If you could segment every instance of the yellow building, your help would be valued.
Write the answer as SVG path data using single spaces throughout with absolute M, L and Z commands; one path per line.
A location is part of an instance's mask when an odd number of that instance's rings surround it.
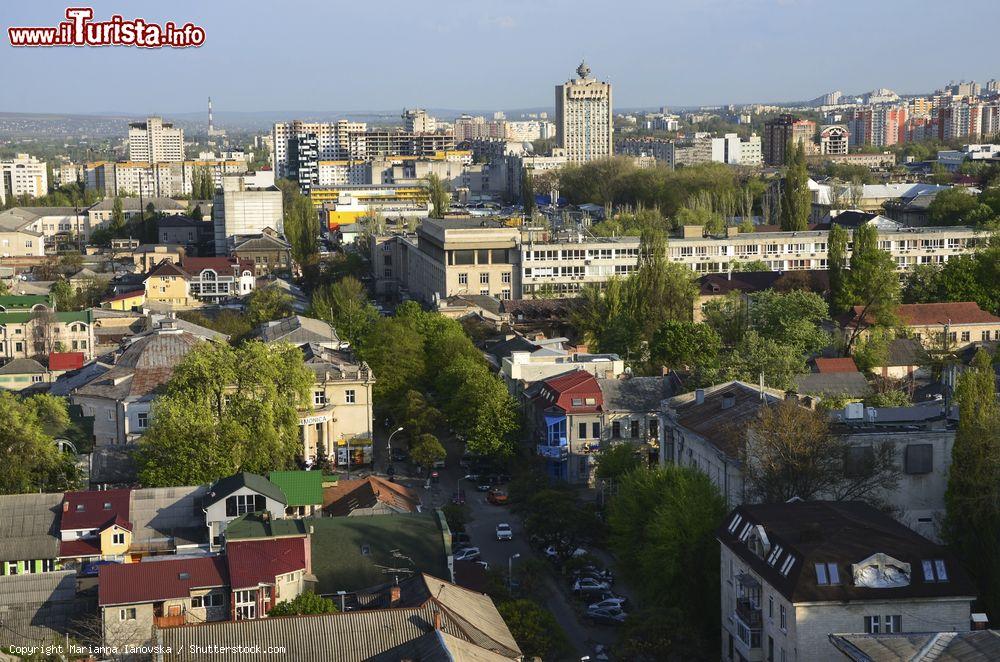
M 188 274 L 175 264 L 164 262 L 155 268 L 147 277 L 144 282 L 144 290 L 145 304 L 158 304 L 176 308 L 181 308 L 195 305 L 196 299 L 191 295 Z
M 101 307 L 107 309 L 128 312 L 141 309 L 145 303 L 146 295 L 144 290 L 137 290 L 116 295 L 106 298 L 101 301 Z

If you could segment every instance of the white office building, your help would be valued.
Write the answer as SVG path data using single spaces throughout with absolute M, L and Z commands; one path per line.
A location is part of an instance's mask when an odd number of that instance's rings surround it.
M 609 158 L 613 155 L 612 85 L 591 77 L 591 69 L 582 62 L 576 70 L 578 77 L 555 87 L 557 142 L 570 163 L 581 163 L 593 160 Z
M 282 212 L 282 192 L 274 185 L 273 172 L 252 173 L 242 176 L 228 176 L 223 178 L 221 190 L 216 192 L 213 207 L 216 255 L 228 255 L 234 245 L 236 237 L 261 234 L 267 228 L 283 233 Z
M 130 161 L 141 161 L 150 163 L 167 162 L 180 162 L 184 160 L 184 141 L 183 130 L 163 121 L 161 117 L 149 117 L 143 122 L 134 122 L 129 124 L 128 137 L 128 152 Z
M 45 162 L 27 154 L 18 154 L 12 159 L 0 160 L 0 203 L 4 203 L 12 197 L 16 198 L 25 195 L 33 197 L 40 197 L 48 194 L 48 182 L 46 166 Z

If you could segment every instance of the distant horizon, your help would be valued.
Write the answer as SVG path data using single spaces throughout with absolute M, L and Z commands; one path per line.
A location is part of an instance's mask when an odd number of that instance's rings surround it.
M 1000 64 L 990 39 L 964 38 L 961 58 L 915 57 L 921 47 L 938 48 L 942 33 L 942 7 L 933 0 L 845 0 L 833 10 L 819 0 L 628 0 L 611 8 L 591 0 L 483 0 L 477 3 L 437 0 L 417 6 L 402 0 L 387 0 L 379 5 L 293 0 L 279 4 L 249 0 L 238 5 L 179 0 L 156 6 L 121 0 L 93 0 L 95 20 L 105 20 L 114 14 L 156 22 L 193 22 L 205 29 L 205 44 L 197 48 L 72 47 L 14 48 L 7 39 L 6 27 L 55 26 L 65 17 L 66 1 L 6 2 L 0 15 L 2 112 L 103 115 L 182 114 L 202 112 L 203 100 L 212 95 L 216 112 L 279 113 L 386 112 L 411 106 L 462 110 L 552 108 L 555 86 L 574 76 L 575 67 L 585 58 L 597 78 L 613 83 L 616 109 L 795 103 L 838 89 L 855 95 L 884 86 L 906 95 L 931 92 L 952 80 L 1000 78 Z M 961 10 L 987 26 L 1000 18 L 1000 8 L 994 0 L 967 0 Z M 815 32 L 829 13 L 845 18 L 828 38 Z

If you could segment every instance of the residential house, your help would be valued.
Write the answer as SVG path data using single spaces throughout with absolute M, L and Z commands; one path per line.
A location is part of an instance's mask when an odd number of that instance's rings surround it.
M 16 208 L 0 213 L 0 257 L 28 257 L 41 258 L 45 256 L 44 236 L 41 232 L 29 229 L 33 222 L 33 214 L 21 212 Z
M 94 356 L 94 319 L 91 311 L 57 311 L 51 295 L 0 295 L 0 358 L 12 359 L 45 356 L 54 351 L 79 351 L 84 353 L 88 360 Z
M 796 290 L 806 290 L 825 296 L 829 291 L 829 272 L 825 270 L 797 270 L 787 271 L 733 272 L 717 274 L 705 274 L 698 279 L 699 292 L 694 301 L 693 318 L 695 322 L 703 322 L 705 307 L 709 302 L 723 297 L 732 292 L 740 292 L 747 295 L 767 290 L 785 291 Z
M 334 659 L 343 662 L 385 662 L 401 660 L 462 660 L 482 662 L 506 662 L 523 659 L 522 651 L 489 596 L 463 588 L 425 573 L 421 573 L 369 594 L 373 599 L 366 608 L 345 610 L 332 614 L 268 619 L 251 625 L 237 621 L 157 630 L 155 643 L 170 651 L 163 656 L 164 661 L 189 659 L 184 651 L 206 647 L 243 645 L 250 638 L 264 647 L 280 647 L 289 659 L 305 660 Z
M 845 659 L 828 638 L 833 633 L 967 632 L 970 628 L 971 606 L 977 591 L 949 550 L 924 538 L 873 507 L 860 502 L 792 501 L 785 503 L 737 507 L 716 533 L 720 543 L 722 648 L 724 660 L 755 660 L 835 662 Z
M 279 487 L 262 476 L 247 472 L 241 472 L 215 482 L 209 487 L 202 504 L 205 515 L 205 524 L 212 549 L 217 549 L 222 545 L 224 533 L 229 523 L 243 515 L 257 513 L 267 513 L 270 519 L 279 519 L 284 517 L 287 504 L 287 497 Z
M 960 349 L 974 342 L 1000 339 L 1000 318 L 982 309 L 974 302 L 948 302 L 946 303 L 902 304 L 896 308 L 896 315 L 907 334 L 919 342 L 928 350 Z M 844 335 L 853 335 L 856 329 L 861 326 L 860 337 L 866 336 L 871 322 L 867 319 L 862 320 L 863 307 L 855 306 L 852 311 L 841 317 L 840 321 Z
M 134 249 L 132 253 L 133 261 L 138 272 L 147 273 L 166 260 L 173 264 L 179 264 L 187 254 L 184 247 L 168 244 L 142 244 Z
M 968 662 L 991 662 L 1000 658 L 1000 631 L 983 629 L 966 632 L 938 632 L 875 634 L 829 634 L 830 643 L 850 662 L 896 662 L 900 660 L 911 662 L 957 661 Z
M 273 471 L 268 474 L 268 480 L 280 488 L 286 499 L 285 517 L 294 517 L 321 516 L 324 502 L 324 476 L 322 471 L 302 471 Z
M 259 277 L 276 272 L 290 272 L 292 268 L 292 257 L 290 244 L 269 228 L 265 228 L 263 232 L 259 235 L 236 238 L 235 245 L 232 252 L 233 256 L 243 262 L 253 265 L 255 275 Z
M 101 307 L 106 309 L 120 311 L 141 311 L 146 301 L 144 289 L 128 291 L 103 298 L 100 303 Z
M 214 226 L 212 220 L 206 221 L 191 218 L 182 214 L 167 215 L 157 219 L 157 241 L 162 244 L 166 244 L 184 248 L 185 255 L 200 256 L 210 256 L 214 254 Z
M 359 479 L 340 479 L 334 484 L 323 489 L 323 510 L 333 516 L 365 516 L 385 514 L 421 512 L 420 497 L 415 491 L 403 485 L 387 480 L 374 475 Z
M 219 556 L 181 557 L 150 562 L 102 565 L 98 572 L 98 604 L 101 611 L 103 636 L 105 645 L 122 647 L 147 645 L 152 639 L 154 626 L 169 627 L 190 623 L 200 623 L 227 619 L 230 614 L 230 581 L 226 558 Z
M 663 401 L 673 394 L 668 377 L 637 377 L 626 375 L 620 378 L 597 378 L 603 396 L 602 417 L 603 432 L 597 446 L 591 443 L 591 450 L 604 450 L 608 447 L 623 443 L 630 443 L 635 450 L 648 456 L 650 463 L 657 463 L 662 440 L 660 414 Z M 584 432 L 581 427 L 577 432 Z
M 783 392 L 767 388 L 761 388 L 738 381 L 732 381 L 672 397 L 666 402 L 663 414 L 664 440 L 662 445 L 661 462 L 694 467 L 708 475 L 730 506 L 743 503 L 745 495 L 740 459 L 741 451 L 746 439 L 745 431 L 756 418 L 762 408 L 780 402 L 786 396 Z
M 538 454 L 545 459 L 546 473 L 553 478 L 575 483 L 589 483 L 595 464 L 595 457 L 591 452 L 591 440 L 599 440 L 602 432 L 601 407 L 603 403 L 603 395 L 597 380 L 591 373 L 581 370 L 576 370 L 537 383 L 537 389 L 528 392 L 533 399 L 529 415 L 538 440 L 536 448 Z
M 49 371 L 44 365 L 33 359 L 21 358 L 9 360 L 0 367 L 0 388 L 15 391 L 36 390 L 50 383 L 53 379 Z
M 59 558 L 63 564 L 86 563 L 96 561 L 114 561 L 127 564 L 132 561 L 128 553 L 132 543 L 133 525 L 129 520 L 131 496 L 131 491 L 127 489 L 67 492 L 63 496 L 59 528 L 60 540 Z M 82 572 L 89 573 L 85 564 Z
M 222 303 L 228 300 L 248 295 L 254 290 L 256 280 L 252 264 L 236 258 L 220 257 L 209 258 L 205 257 L 185 257 L 179 266 L 189 275 L 190 293 L 204 303 Z
M 61 494 L 41 494 L 0 495 L 0 576 L 55 572 L 61 568 L 58 558 L 60 545 L 59 516 L 63 499 Z
M 341 342 L 336 332 L 332 326 L 324 321 L 299 315 L 293 315 L 289 317 L 264 323 L 253 330 L 252 337 L 266 343 L 274 343 L 285 342 L 300 346 L 309 343 L 332 349 L 341 349 Z
M 440 299 L 436 306 L 437 312 L 444 316 L 454 319 L 461 320 L 469 318 L 476 319 L 498 329 L 508 320 L 502 310 L 501 300 L 490 295 L 468 294 L 459 294 Z
M 193 348 L 204 339 L 197 335 L 175 327 L 172 320 L 163 319 L 157 328 L 131 337 L 111 368 L 71 392 L 70 403 L 82 406 L 84 415 L 94 417 L 94 440 L 97 446 L 130 444 L 137 440 L 150 425 L 152 404 L 170 378 L 174 369 Z
M 209 486 L 202 486 L 133 489 L 131 493 L 130 518 L 133 524 L 133 535 L 129 553 L 134 560 L 140 560 L 145 557 L 169 554 L 197 553 L 209 549 L 204 511 L 202 505 Z
M 625 371 L 624 361 L 617 354 L 590 354 L 577 348 L 577 351 L 569 352 L 554 355 L 550 352 L 541 352 L 515 351 L 501 359 L 500 374 L 512 395 L 521 396 L 530 384 L 573 371 L 582 370 L 604 379 L 614 379 L 623 375 Z
M 930 358 L 927 352 L 918 340 L 911 338 L 898 338 L 889 341 L 885 360 L 882 364 L 873 368 L 873 372 L 885 378 L 898 379 L 928 379 L 931 375 Z
M 229 569 L 232 592 L 232 616 L 234 620 L 251 620 L 265 618 L 270 610 L 280 602 L 290 601 L 305 591 L 308 581 L 312 581 L 311 549 L 307 538 L 282 538 L 278 539 L 227 541 L 225 552 Z
M 144 300 L 148 305 L 166 309 L 181 309 L 191 307 L 196 304 L 190 288 L 189 275 L 178 265 L 165 260 L 147 274 L 144 280 Z
M 438 576 L 451 577 L 451 534 L 441 511 L 400 513 L 362 517 L 329 517 L 280 520 L 258 514 L 245 515 L 231 522 L 224 531 L 227 546 L 239 541 L 278 538 L 308 538 L 313 572 L 316 578 L 316 593 L 328 595 L 342 591 L 353 592 L 386 582 L 385 567 L 405 568 L 409 572 L 424 572 Z

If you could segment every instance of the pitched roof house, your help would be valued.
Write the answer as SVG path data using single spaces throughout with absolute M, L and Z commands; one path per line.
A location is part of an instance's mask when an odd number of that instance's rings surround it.
M 362 479 L 352 480 L 340 479 L 334 486 L 326 487 L 323 491 L 323 510 L 334 516 L 352 516 L 382 514 L 420 512 L 420 496 L 411 489 L 397 483 L 372 475 Z

